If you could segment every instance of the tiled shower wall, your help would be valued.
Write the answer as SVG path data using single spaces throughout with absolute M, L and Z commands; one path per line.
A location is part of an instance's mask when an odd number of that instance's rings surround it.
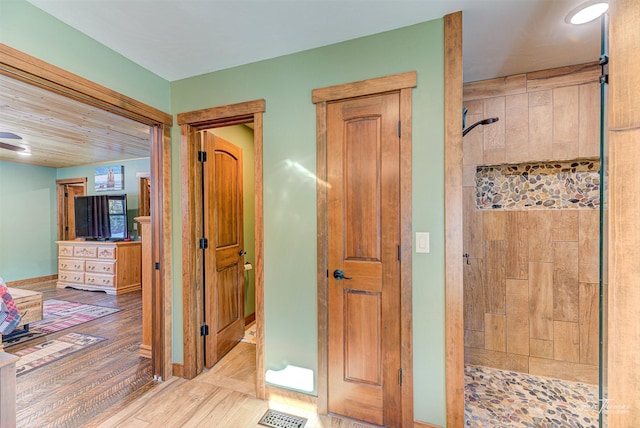
M 500 117 L 496 123 L 476 128 L 463 138 L 464 192 L 464 254 L 464 289 L 465 359 L 466 363 L 596 384 L 598 379 L 598 271 L 599 212 L 597 208 L 550 209 L 480 210 L 476 208 L 476 166 L 481 165 L 512 164 L 531 162 L 599 158 L 599 68 L 592 64 L 544 71 L 466 84 L 464 105 L 468 108 L 467 126 L 487 117 Z

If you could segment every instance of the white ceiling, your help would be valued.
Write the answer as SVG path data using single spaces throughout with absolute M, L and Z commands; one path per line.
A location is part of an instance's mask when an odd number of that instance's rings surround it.
M 437 18 L 458 10 L 463 10 L 464 81 L 467 82 L 537 70 L 595 61 L 599 57 L 600 21 L 573 27 L 564 21 L 565 14 L 586 0 L 90 0 L 27 0 L 34 5 L 167 80 L 172 81 L 402 27 Z
M 468 82 L 531 71 L 594 61 L 599 57 L 600 21 L 575 27 L 563 22 L 567 12 L 586 0 L 152 0 L 26 0 L 169 81 L 175 80 L 338 42 L 438 18 L 458 10 L 463 10 L 464 81 Z M 0 140 L 32 150 L 32 157 L 23 157 L 10 150 L 0 150 L 0 160 L 52 167 L 61 167 L 94 163 L 96 159 L 107 161 L 148 156 L 148 128 L 131 121 L 10 79 L 0 79 L 0 93 L 8 95 L 0 98 L 0 131 L 18 133 L 24 140 Z

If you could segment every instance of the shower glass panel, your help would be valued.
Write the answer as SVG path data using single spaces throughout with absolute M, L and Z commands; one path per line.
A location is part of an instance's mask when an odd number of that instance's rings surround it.
M 607 256 L 608 234 L 607 226 L 608 212 L 608 168 L 607 121 L 607 102 L 608 86 L 606 78 L 601 78 L 600 93 L 601 98 L 600 117 L 600 157 L 601 161 L 600 176 L 600 235 L 599 239 L 600 247 L 599 273 L 600 293 L 599 304 L 600 308 L 599 373 L 599 427 L 608 427 L 607 420 L 607 295 L 608 291 L 607 270 Z M 602 66 L 602 76 L 608 76 L 608 13 L 602 16 L 601 39 L 601 53 L 600 62 Z

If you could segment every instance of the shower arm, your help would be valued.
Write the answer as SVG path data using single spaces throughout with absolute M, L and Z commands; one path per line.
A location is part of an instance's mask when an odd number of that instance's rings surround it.
M 499 120 L 498 116 L 493 118 L 489 118 L 481 120 L 475 123 L 463 130 L 463 134 L 462 132 L 463 137 L 474 128 L 479 125 L 485 125 L 493 123 L 498 121 Z

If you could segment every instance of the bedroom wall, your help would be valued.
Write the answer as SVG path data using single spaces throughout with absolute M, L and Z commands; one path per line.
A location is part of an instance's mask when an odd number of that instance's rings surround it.
M 56 212 L 56 169 L 44 167 L 37 167 L 9 162 L 0 161 L 0 277 L 7 281 L 51 275 L 57 273 L 57 254 L 54 242 L 57 237 Z
M 444 340 L 443 131 L 443 19 L 252 64 L 172 82 L 172 110 L 173 114 L 263 98 L 266 102 L 263 132 L 264 227 L 265 351 L 266 369 L 280 369 L 289 364 L 312 369 L 317 374 L 316 185 L 313 177 L 316 167 L 316 111 L 311 99 L 311 91 L 316 88 L 416 70 L 418 74 L 418 86 L 413 92 L 413 230 L 431 232 L 431 253 L 413 255 L 414 349 L 415 418 L 419 420 L 442 425 L 445 421 Z M 177 125 L 172 134 L 174 242 L 180 242 L 181 232 L 180 137 Z M 173 361 L 182 362 L 181 265 L 174 262 Z M 303 175 L 290 166 L 294 161 L 310 172 Z M 174 245 L 174 260 L 181 260 L 180 246 Z

